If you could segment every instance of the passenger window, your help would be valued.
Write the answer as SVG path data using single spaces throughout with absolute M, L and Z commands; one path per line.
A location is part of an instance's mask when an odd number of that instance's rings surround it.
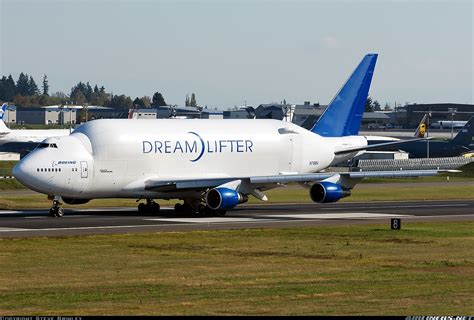
M 41 168 L 41 172 L 43 172 L 43 168 Z
M 40 171 L 38 167 L 37 170 L 38 173 Z

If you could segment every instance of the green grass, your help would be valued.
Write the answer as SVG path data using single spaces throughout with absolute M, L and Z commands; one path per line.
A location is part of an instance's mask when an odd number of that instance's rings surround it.
M 388 225 L 347 226 L 308 228 L 157 233 L 0 240 L 0 314 L 113 315 L 346 315 L 474 314 L 474 223 L 410 223 L 405 221 L 401 231 L 391 231 Z

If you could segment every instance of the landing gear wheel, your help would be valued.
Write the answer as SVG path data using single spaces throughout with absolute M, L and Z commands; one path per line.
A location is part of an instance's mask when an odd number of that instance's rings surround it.
M 58 207 L 56 213 L 56 217 L 63 217 L 64 213 L 64 209 L 62 207 Z
M 63 217 L 64 213 L 64 209 L 61 206 L 60 202 L 57 200 L 53 200 L 53 204 L 49 211 L 49 215 L 53 217 Z
M 138 206 L 138 209 L 139 213 L 145 213 L 146 211 L 146 205 L 144 203 L 140 203 Z
M 183 211 L 183 205 L 179 203 L 176 203 L 174 207 L 175 213 L 182 213 Z
M 138 209 L 139 213 L 144 214 L 158 213 L 160 209 L 160 205 L 151 199 L 147 199 L 147 203 L 141 203 L 138 205 Z

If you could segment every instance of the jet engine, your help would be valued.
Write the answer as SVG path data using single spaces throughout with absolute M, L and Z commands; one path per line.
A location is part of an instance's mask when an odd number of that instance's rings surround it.
M 84 199 L 66 198 L 62 197 L 62 199 L 66 204 L 73 205 L 80 204 L 84 204 L 90 201 L 90 199 Z
M 214 210 L 229 209 L 234 207 L 238 204 L 243 203 L 249 201 L 247 196 L 232 189 L 221 187 L 219 187 L 209 190 L 206 195 L 206 203 L 209 208 Z
M 350 191 L 342 188 L 339 184 L 334 183 L 325 181 L 324 181 L 313 184 L 310 189 L 310 196 L 313 202 L 324 203 L 335 202 L 339 200 L 344 197 L 350 196 Z

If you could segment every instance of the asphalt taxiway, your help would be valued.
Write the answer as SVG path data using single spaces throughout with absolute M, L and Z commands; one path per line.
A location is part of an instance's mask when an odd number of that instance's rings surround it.
M 244 205 L 228 212 L 226 216 L 218 217 L 199 217 L 188 215 L 175 215 L 173 208 L 162 208 L 159 214 L 151 215 L 140 215 L 135 208 L 105 208 L 83 209 L 65 209 L 65 217 L 59 218 L 50 217 L 47 210 L 0 211 L 0 238 L 12 237 L 61 236 L 76 235 L 172 231 L 260 228 L 319 226 L 341 224 L 386 223 L 388 228 L 391 218 L 398 217 L 402 219 L 402 224 L 412 221 L 474 221 L 474 200 L 460 200 L 458 201 L 423 201 L 315 204 Z

